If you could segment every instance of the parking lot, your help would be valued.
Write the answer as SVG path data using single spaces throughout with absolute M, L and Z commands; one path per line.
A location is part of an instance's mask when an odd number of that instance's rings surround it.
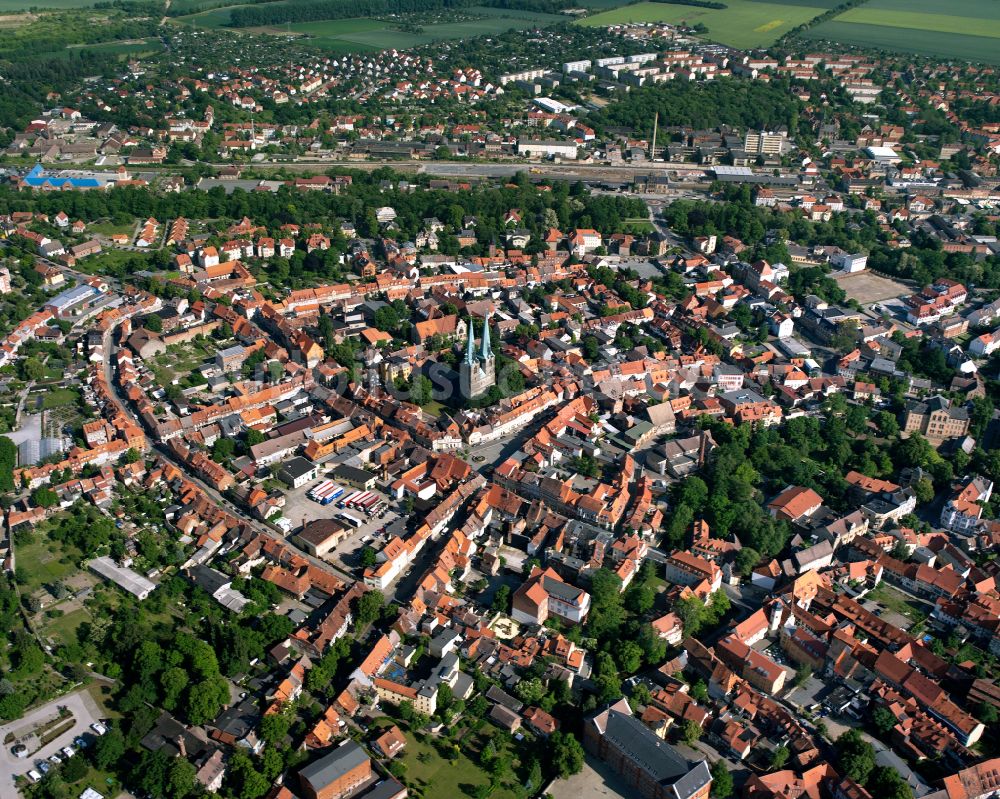
M 324 506 L 306 496 L 310 490 L 321 482 L 329 478 L 322 474 L 320 476 L 304 485 L 294 489 L 289 489 L 285 492 L 286 502 L 283 514 L 291 523 L 293 531 L 305 523 L 321 519 L 327 519 L 336 517 L 338 509 L 335 504 L 353 493 L 355 489 L 341 483 L 336 484 L 345 490 L 333 503 Z M 392 502 L 384 493 L 373 490 L 383 502 L 391 506 Z M 365 517 L 360 511 L 356 511 L 360 516 Z
M 405 521 L 395 500 L 376 490 L 374 491 L 388 507 L 381 516 L 369 517 L 356 508 L 348 509 L 364 520 L 362 525 L 322 558 L 347 570 L 359 568 L 361 550 L 367 545 L 379 550 L 392 535 L 405 531 Z M 322 476 L 296 489 L 289 489 L 286 493 L 286 503 L 283 514 L 291 524 L 291 534 L 297 532 L 303 525 L 317 520 L 335 518 L 339 510 L 336 506 L 340 500 L 352 494 L 356 490 L 340 484 L 346 491 L 335 501 L 325 506 L 308 497 L 308 492 L 327 477 Z
M 15 796 L 14 777 L 25 775 L 40 761 L 47 761 L 67 746 L 75 747 L 74 740 L 79 737 L 92 740 L 95 736 L 89 726 L 100 719 L 100 711 L 92 696 L 84 689 L 52 701 L 26 714 L 23 718 L 0 727 L 0 740 L 5 742 L 0 750 L 0 787 L 0 796 Z M 39 748 L 39 739 L 35 732 L 41 726 L 58 719 L 60 706 L 66 708 L 72 719 L 72 726 L 52 740 Z M 18 758 L 12 752 L 12 747 L 19 743 L 27 746 L 28 756 Z

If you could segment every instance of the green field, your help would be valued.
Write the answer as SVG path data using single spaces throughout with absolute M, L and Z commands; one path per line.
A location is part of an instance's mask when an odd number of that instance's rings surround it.
M 0 14 L 7 14 L 22 11 L 60 10 L 92 7 L 96 0 L 44 0 L 40 2 L 30 2 L 30 0 L 0 0 Z
M 15 545 L 15 553 L 17 573 L 25 578 L 24 589 L 29 592 L 35 591 L 43 585 L 58 582 L 77 571 L 76 560 L 81 556 L 78 551 L 64 549 L 60 543 L 49 540 L 40 527 L 32 536 L 32 542 L 24 545 Z
M 179 23 L 188 24 L 198 27 L 205 28 L 214 28 L 221 27 L 229 23 L 231 11 L 235 8 L 246 7 L 246 5 L 224 5 L 210 10 L 183 16 L 172 17 L 171 19 Z
M 370 51 L 389 49 L 406 49 L 441 41 L 471 38 L 483 35 L 550 25 L 567 20 L 563 16 L 545 13 L 484 7 L 471 7 L 455 14 L 476 17 L 448 23 L 429 23 L 422 25 L 422 32 L 407 32 L 396 29 L 393 22 L 364 18 L 357 18 L 315 21 L 263 28 L 247 29 L 253 32 L 281 35 L 289 33 L 301 36 L 303 41 L 337 52 Z M 228 24 L 232 10 L 240 6 L 229 5 L 190 15 L 174 18 L 177 22 L 207 28 L 218 28 Z M 279 2 L 295 2 L 295 0 L 279 0 Z
M 488 783 L 488 776 L 460 750 L 449 760 L 444 759 L 435 748 L 426 743 L 419 742 L 411 732 L 404 732 L 408 744 L 400 758 L 405 766 L 405 781 L 409 784 L 416 784 L 424 788 L 423 795 L 430 797 L 470 796 L 475 788 Z M 512 799 L 513 793 L 501 786 L 489 795 L 494 799 Z
M 992 0 L 955 0 L 945 8 L 928 0 L 873 0 L 865 5 L 848 10 L 835 18 L 804 33 L 804 38 L 828 40 L 850 45 L 908 52 L 937 57 L 1000 63 L 1000 5 Z
M 802 0 L 765 2 L 754 0 L 724 0 L 728 8 L 718 9 L 650 2 L 644 2 L 611 10 L 582 19 L 577 24 L 589 27 L 599 27 L 632 22 L 659 22 L 675 24 L 683 22 L 690 25 L 702 22 L 708 29 L 707 38 L 738 48 L 749 48 L 767 46 L 791 29 L 818 16 L 836 4 L 835 0 L 816 0 L 805 5 Z
M 52 409 L 77 404 L 80 400 L 80 393 L 74 389 L 66 388 L 47 389 L 43 397 L 43 408 L 48 409 Z
M 91 620 L 91 614 L 84 608 L 79 608 L 50 620 L 45 626 L 43 634 L 53 638 L 65 645 L 71 645 L 77 642 L 76 632 L 80 625 Z
M 163 42 L 155 38 L 127 41 L 109 42 L 66 48 L 70 50 L 77 49 L 93 52 L 97 51 L 112 55 L 129 55 L 136 56 L 159 52 L 164 48 Z

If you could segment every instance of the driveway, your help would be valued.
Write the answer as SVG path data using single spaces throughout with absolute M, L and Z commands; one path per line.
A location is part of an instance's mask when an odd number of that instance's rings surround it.
M 0 752 L 0 795 L 7 796 L 7 786 L 13 786 L 15 776 L 25 774 L 34 767 L 36 761 L 45 759 L 58 752 L 63 746 L 71 745 L 74 738 L 81 735 L 89 729 L 89 725 L 100 719 L 100 711 L 95 701 L 86 690 L 80 690 L 75 693 L 63 696 L 31 711 L 23 718 L 0 727 L 0 741 L 5 740 L 11 733 L 15 738 L 9 743 L 4 743 Z M 38 727 L 58 717 L 59 706 L 65 706 L 72 715 L 74 723 L 72 727 L 37 751 L 38 740 L 33 731 Z M 22 742 L 28 747 L 29 753 L 27 757 L 17 758 L 10 752 L 15 742 Z M 10 796 L 15 794 L 12 787 Z

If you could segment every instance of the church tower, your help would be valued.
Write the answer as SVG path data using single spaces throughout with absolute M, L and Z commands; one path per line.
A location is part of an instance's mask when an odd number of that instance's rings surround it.
M 480 396 L 496 383 L 495 358 L 490 343 L 489 316 L 487 315 L 484 325 L 480 349 L 477 354 L 475 346 L 474 323 L 470 318 L 468 330 L 468 339 L 464 359 L 460 366 L 460 390 L 464 398 L 471 399 Z

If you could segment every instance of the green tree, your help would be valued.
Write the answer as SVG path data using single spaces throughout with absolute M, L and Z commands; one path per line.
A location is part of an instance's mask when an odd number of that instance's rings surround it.
M 514 692 L 518 698 L 529 705 L 535 705 L 546 695 L 547 691 L 545 684 L 538 677 L 521 680 L 515 687 Z
M 428 376 L 422 375 L 417 375 L 412 382 L 410 390 L 410 401 L 416 405 L 423 406 L 431 402 L 433 398 L 433 384 Z
M 873 710 L 871 715 L 872 723 L 879 737 L 884 740 L 888 740 L 888 737 L 897 722 L 895 717 L 889 709 L 883 706 L 878 706 Z
M 710 769 L 712 778 L 711 795 L 717 799 L 727 799 L 732 795 L 734 787 L 734 783 L 732 775 L 725 760 L 721 759 L 715 762 Z
M 218 716 L 229 700 L 228 684 L 223 678 L 218 677 L 202 680 L 191 685 L 188 691 L 185 710 L 185 714 L 191 723 L 197 725 L 204 724 Z
M 32 495 L 32 501 L 36 506 L 47 509 L 53 507 L 59 502 L 59 498 L 55 491 L 44 487 L 36 488 Z
M 633 641 L 624 641 L 618 648 L 615 655 L 621 670 L 627 674 L 633 674 L 637 672 L 642 665 L 643 657 L 643 651 L 639 644 Z
M 734 561 L 734 567 L 740 575 L 746 577 L 750 575 L 761 559 L 760 553 L 749 547 L 744 547 L 736 553 Z
M 653 587 L 646 583 L 635 583 L 626 590 L 624 602 L 626 608 L 631 612 L 638 615 L 642 615 L 648 612 L 654 606 L 656 594 Z
M 287 713 L 275 713 L 263 717 L 260 724 L 260 734 L 262 739 L 268 744 L 272 746 L 277 746 L 281 744 L 288 734 L 291 724 L 292 719 Z
M 637 680 L 632 689 L 631 697 L 633 707 L 648 705 L 651 700 L 651 693 L 647 685 L 643 682 Z
M 385 601 L 384 595 L 378 590 L 369 590 L 355 600 L 355 621 L 358 628 L 362 629 L 376 620 L 379 616 L 384 605 Z
M 13 491 L 15 487 L 14 484 L 13 471 L 17 465 L 17 447 L 11 439 L 5 436 L 0 436 L 0 492 L 6 492 Z
M 126 750 L 124 737 L 118 727 L 113 727 L 106 733 L 98 738 L 92 751 L 92 758 L 95 766 L 101 770 L 109 770 L 114 768 L 120 761 L 124 755 Z
M 162 317 L 154 313 L 145 318 L 144 323 L 145 328 L 150 331 L 156 333 L 162 333 L 163 327 Z
M 841 773 L 862 785 L 866 784 L 868 778 L 876 764 L 875 757 L 875 751 L 871 744 L 864 739 L 859 731 L 852 729 L 842 734 L 835 743 Z
M 582 746 L 577 738 L 571 734 L 556 730 L 549 738 L 549 759 L 552 770 L 563 780 L 582 771 L 584 760 L 584 752 Z
M 88 772 L 88 765 L 81 755 L 77 754 L 70 758 L 63 764 L 61 769 L 63 778 L 71 783 L 77 782 L 85 777 Z
M 365 546 L 361 551 L 360 558 L 361 567 L 365 569 L 374 567 L 377 562 L 377 554 L 376 550 L 369 546 Z
M 215 440 L 212 449 L 212 459 L 218 463 L 227 463 L 232 460 L 235 455 L 236 449 L 236 443 L 234 439 L 225 437 L 221 437 Z
M 594 681 L 597 688 L 597 698 L 599 703 L 608 703 L 622 696 L 621 680 L 613 657 L 607 652 L 599 652 L 596 657 L 596 677 Z
M 902 777 L 896 769 L 890 766 L 875 766 L 872 770 L 866 786 L 870 793 L 880 799 L 915 799 L 911 786 Z
M 509 612 L 510 608 L 510 604 L 511 590 L 509 586 L 505 584 L 501 584 L 497 589 L 494 595 L 491 606 L 494 611 L 505 613 Z
M 770 771 L 777 771 L 782 769 L 786 764 L 790 755 L 788 748 L 784 746 L 780 746 L 775 749 L 772 752 L 769 765 Z
M 43 363 L 38 359 L 34 357 L 28 357 L 22 363 L 22 373 L 27 380 L 33 381 L 37 381 L 43 378 L 45 374 L 45 368 Z
M 925 504 L 931 502 L 935 496 L 935 490 L 932 481 L 926 477 L 922 477 L 914 486 L 914 490 L 916 497 L 918 503 Z
M 691 719 L 686 719 L 681 726 L 680 736 L 682 741 L 689 745 L 696 743 L 700 738 L 703 731 L 701 726 L 696 722 Z

